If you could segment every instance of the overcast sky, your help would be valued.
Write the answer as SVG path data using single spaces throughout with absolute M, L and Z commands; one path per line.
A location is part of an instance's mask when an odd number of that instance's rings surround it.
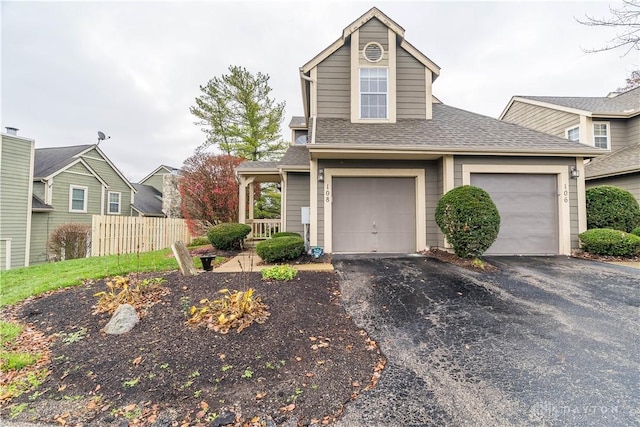
M 97 143 L 97 130 L 112 137 L 99 146 L 129 179 L 137 182 L 161 164 L 179 167 L 206 138 L 188 110 L 208 80 L 226 72 L 229 65 L 243 65 L 252 72 L 269 73 L 273 97 L 286 103 L 283 138 L 291 138 L 287 126 L 290 116 L 302 114 L 298 68 L 337 39 L 344 28 L 374 5 L 404 28 L 406 39 L 442 68 L 440 76 L 434 84 L 433 93 L 446 104 L 497 118 L 513 95 L 602 96 L 624 85 L 625 78 L 640 65 L 637 50 L 623 57 L 624 51 L 585 54 L 581 48 L 600 47 L 615 34 L 611 29 L 587 27 L 575 22 L 586 14 L 602 17 L 609 14 L 609 2 L 373 2 L 355 1 L 329 2 L 223 1 L 173 2 L 0 2 L 1 24 L 1 125 L 20 128 L 19 135 L 36 140 L 36 148 Z

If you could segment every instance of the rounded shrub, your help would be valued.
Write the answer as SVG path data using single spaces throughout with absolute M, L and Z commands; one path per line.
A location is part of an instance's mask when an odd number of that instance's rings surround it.
M 640 236 L 613 229 L 592 229 L 584 232 L 579 235 L 582 245 L 582 249 L 586 252 L 599 255 L 622 256 L 631 256 L 640 254 Z
M 256 251 L 259 257 L 264 261 L 268 263 L 278 262 L 297 258 L 304 253 L 305 247 L 302 237 L 298 235 L 299 236 L 286 236 L 269 239 L 261 242 L 256 245 Z
M 633 234 L 637 236 L 640 236 L 640 227 L 638 227 L 634 228 L 631 232 L 631 234 Z
M 637 201 L 631 193 L 623 189 L 613 186 L 599 186 L 586 189 L 587 229 L 609 228 L 623 231 L 630 232 L 636 227 L 640 227 L 640 207 Z
M 288 237 L 292 236 L 293 237 L 301 237 L 300 234 L 293 232 L 277 232 L 272 235 L 271 238 Z
M 500 215 L 494 203 L 487 192 L 477 187 L 467 185 L 455 188 L 451 190 L 441 197 L 437 205 L 435 214 L 436 222 L 453 247 L 456 255 L 465 258 L 471 258 L 480 256 L 491 246 L 498 236 L 500 225 Z
M 223 223 L 214 226 L 209 229 L 207 235 L 209 241 L 216 249 L 225 250 L 229 250 L 240 249 L 243 239 L 250 233 L 251 229 L 249 225 L 237 223 Z

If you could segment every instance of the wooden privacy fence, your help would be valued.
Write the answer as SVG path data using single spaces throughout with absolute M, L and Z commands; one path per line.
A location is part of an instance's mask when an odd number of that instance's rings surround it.
M 185 219 L 165 218 L 92 215 L 92 231 L 91 256 L 97 256 L 150 251 L 167 248 L 177 241 L 181 241 L 187 244 L 191 242 Z

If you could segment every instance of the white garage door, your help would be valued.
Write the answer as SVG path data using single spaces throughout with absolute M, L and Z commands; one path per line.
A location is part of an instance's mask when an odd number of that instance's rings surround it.
M 546 255 L 557 254 L 559 250 L 558 211 L 558 203 L 556 175 L 540 174 L 496 174 L 474 173 L 471 177 L 471 184 L 487 191 L 496 205 L 501 217 L 500 231 L 496 242 L 488 249 L 487 254 L 508 255 L 516 254 L 523 255 Z
M 416 199 L 415 178 L 361 177 L 333 177 L 332 182 L 333 192 L 332 215 L 332 230 L 333 252 L 416 252 Z

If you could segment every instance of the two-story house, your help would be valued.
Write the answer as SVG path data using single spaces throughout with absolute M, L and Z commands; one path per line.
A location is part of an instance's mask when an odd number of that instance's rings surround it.
M 504 121 L 516 124 L 595 147 L 607 150 L 607 154 L 592 160 L 585 165 L 585 174 L 587 188 L 599 185 L 613 185 L 628 190 L 640 201 L 640 87 L 621 93 L 614 92 L 604 97 L 513 96 L 500 117 Z
M 132 204 L 135 200 L 135 189 L 118 169 L 100 149 L 96 144 L 35 149 L 35 158 L 33 166 L 33 203 L 31 221 L 30 246 L 30 265 L 48 261 L 48 240 L 52 231 L 62 224 L 73 222 L 91 224 L 93 215 L 117 215 L 128 216 L 132 215 Z
M 501 215 L 500 234 L 488 254 L 568 254 L 579 245 L 578 233 L 586 229 L 584 190 L 584 159 L 599 155 L 603 150 L 446 105 L 433 96 L 432 88 L 441 71 L 438 65 L 406 40 L 403 28 L 375 7 L 344 28 L 337 40 L 300 68 L 304 115 L 291 121 L 294 143 L 279 162 L 245 162 L 237 168 L 240 185 L 240 222 L 256 223 L 252 216 L 253 183 L 269 181 L 280 183 L 282 190 L 282 229 L 301 233 L 307 228 L 310 246 L 322 246 L 327 253 L 414 252 L 433 247 L 447 248 L 447 244 L 435 221 L 435 209 L 440 197 L 454 187 L 469 184 L 483 188 L 491 195 Z M 309 208 L 308 228 L 302 226 L 302 207 Z

